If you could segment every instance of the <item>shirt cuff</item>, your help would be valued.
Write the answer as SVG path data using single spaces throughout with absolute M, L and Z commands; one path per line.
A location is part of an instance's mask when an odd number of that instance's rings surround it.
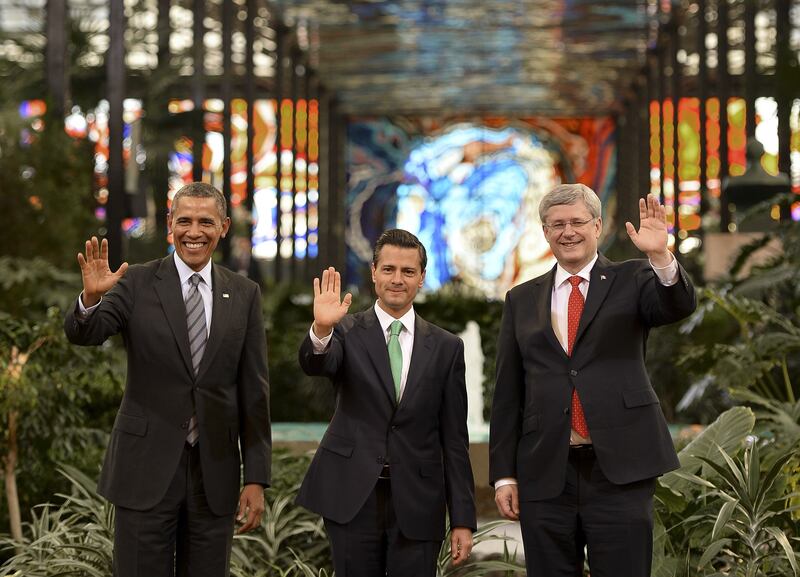
M 313 330 L 313 322 L 309 331 L 309 335 L 312 343 L 313 349 L 313 354 L 323 354 L 327 348 L 330 342 L 331 338 L 333 334 L 333 330 L 326 336 L 321 339 L 316 336 Z
M 671 286 L 677 283 L 679 279 L 679 271 L 676 259 L 674 254 L 670 253 L 672 261 L 667 266 L 663 267 L 656 267 L 650 260 L 650 264 L 662 285 L 667 286 Z
M 86 318 L 92 314 L 102 301 L 102 297 L 96 304 L 92 306 L 87 308 L 83 303 L 82 298 L 83 293 L 82 291 L 77 300 L 77 307 L 78 313 L 81 318 Z
M 518 483 L 515 478 L 502 478 L 494 482 L 494 486 L 495 490 L 496 490 L 504 486 L 511 485 L 517 485 Z

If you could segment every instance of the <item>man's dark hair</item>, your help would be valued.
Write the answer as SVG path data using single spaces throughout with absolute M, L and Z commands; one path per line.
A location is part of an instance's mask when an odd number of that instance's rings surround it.
M 405 230 L 399 229 L 391 229 L 384 231 L 375 244 L 373 254 L 373 266 L 377 266 L 377 264 L 381 249 L 386 245 L 394 246 L 404 248 L 418 249 L 419 253 L 421 267 L 421 271 L 425 271 L 427 262 L 427 257 L 426 250 L 424 246 L 415 235 Z
M 172 206 L 175 207 L 178 201 L 181 197 L 189 197 L 212 198 L 214 199 L 222 221 L 226 220 L 227 214 L 227 207 L 225 199 L 222 193 L 216 188 L 208 183 L 200 182 L 192 182 L 180 188 L 175 194 L 172 200 Z

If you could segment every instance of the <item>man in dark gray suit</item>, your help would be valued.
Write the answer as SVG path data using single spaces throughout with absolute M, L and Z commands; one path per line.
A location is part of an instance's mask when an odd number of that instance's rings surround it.
M 299 360 L 306 374 L 329 376 L 336 390 L 336 411 L 309 468 L 296 502 L 323 516 L 332 547 L 336 577 L 434 577 L 437 556 L 445 531 L 445 516 L 448 511 L 452 530 L 450 547 L 453 564 L 461 564 L 469 555 L 476 526 L 473 477 L 470 465 L 463 342 L 458 337 L 423 320 L 413 309 L 413 301 L 425 278 L 426 250 L 414 235 L 399 229 L 385 231 L 374 247 L 372 278 L 378 299 L 370 309 L 347 316 L 351 295 L 340 298 L 340 274 L 330 267 L 314 283 L 314 324 L 300 347 Z
M 259 526 L 264 507 L 263 489 L 270 483 L 271 446 L 265 333 L 262 318 L 259 285 L 210 261 L 215 248 L 230 226 L 223 195 L 212 186 L 196 182 L 179 189 L 173 200 L 169 221 L 176 254 L 129 268 L 126 262 L 114 273 L 109 269 L 107 241 L 87 240 L 84 254 L 78 254 L 84 288 L 75 306 L 66 314 L 65 331 L 71 342 L 81 345 L 98 345 L 114 334 L 122 334 L 128 357 L 127 382 L 100 476 L 98 491 L 116 505 L 114 565 L 115 577 L 157 577 L 177 575 L 192 577 L 227 577 L 235 514 L 238 509 L 239 533 Z M 239 494 L 242 461 L 244 487 Z
M 558 263 L 551 271 L 508 291 L 498 341 L 497 376 L 490 427 L 490 481 L 494 484 L 498 509 L 506 519 L 520 519 L 529 576 L 581 577 L 586 547 L 593 577 L 649 577 L 652 555 L 653 497 L 655 477 L 679 466 L 672 441 L 645 367 L 646 339 L 651 328 L 684 319 L 696 306 L 694 290 L 686 274 L 669 250 L 665 209 L 654 196 L 639 200 L 640 230 L 626 222 L 626 229 L 632 241 L 649 259 L 612 262 L 597 252 L 602 225 L 599 199 L 591 189 L 578 183 L 558 186 L 542 198 L 539 209 L 545 236 Z

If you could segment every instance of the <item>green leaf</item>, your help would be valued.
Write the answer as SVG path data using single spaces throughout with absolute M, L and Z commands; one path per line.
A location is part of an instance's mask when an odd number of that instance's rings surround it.
M 722 458 L 717 450 L 718 446 L 723 448 L 726 452 L 733 453 L 739 448 L 746 437 L 752 432 L 755 422 L 755 416 L 750 408 L 744 407 L 733 407 L 723 413 L 680 452 L 678 456 L 681 463 L 680 472 L 694 474 L 703 466 L 702 477 L 710 476 L 700 457 L 704 457 L 716 463 L 723 463 Z M 660 480 L 661 484 L 686 497 L 690 495 L 690 482 L 673 472 L 663 475 Z
M 766 527 L 765 530 L 781 545 L 792 568 L 794 575 L 798 576 L 798 567 L 797 558 L 789 541 L 784 532 L 780 529 L 776 527 Z
M 723 504 L 718 515 L 713 528 L 711 537 L 712 541 L 717 539 L 726 526 L 736 508 L 739 503 L 737 499 L 736 500 L 728 501 Z
M 721 549 L 731 543 L 731 539 L 725 538 L 711 543 L 705 550 L 698 563 L 698 569 L 702 568 L 715 558 Z

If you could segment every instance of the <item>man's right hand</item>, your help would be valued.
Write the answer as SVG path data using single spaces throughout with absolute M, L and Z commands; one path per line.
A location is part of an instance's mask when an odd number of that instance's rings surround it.
M 96 305 L 104 294 L 114 286 L 125 273 L 128 267 L 128 262 L 122 263 L 115 273 L 110 270 L 108 260 L 108 241 L 104 238 L 101 243 L 95 236 L 85 242 L 85 255 L 79 252 L 77 257 L 81 270 L 83 285 L 82 301 L 86 308 Z
M 347 293 L 342 301 L 340 300 L 341 282 L 340 274 L 332 266 L 322 272 L 322 280 L 314 278 L 314 302 L 313 307 L 314 315 L 313 332 L 319 338 L 323 338 L 329 335 L 334 327 L 346 314 L 352 301 L 352 293 Z
M 514 484 L 508 484 L 497 488 L 495 492 L 495 501 L 501 516 L 507 519 L 514 521 L 519 520 L 519 508 L 518 485 Z

